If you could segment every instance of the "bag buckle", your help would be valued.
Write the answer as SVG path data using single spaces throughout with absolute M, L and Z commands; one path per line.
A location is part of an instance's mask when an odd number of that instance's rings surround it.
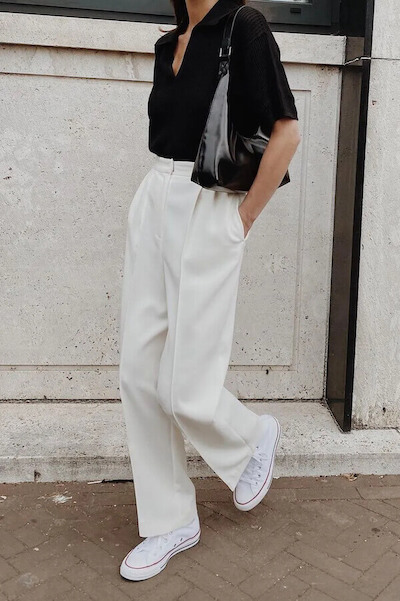
M 227 51 L 220 47 L 219 52 L 219 58 L 226 58 L 230 57 L 231 51 L 231 46 L 229 46 L 227 50 Z

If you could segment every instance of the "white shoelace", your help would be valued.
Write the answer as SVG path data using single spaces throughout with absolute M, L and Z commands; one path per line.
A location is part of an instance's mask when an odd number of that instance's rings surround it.
M 173 531 L 164 534 L 147 537 L 140 543 L 140 547 L 137 551 L 145 551 L 147 552 L 149 548 L 154 547 L 153 555 L 156 552 L 166 546 L 169 541 Z M 184 537 L 180 537 L 180 541 L 182 541 Z
M 268 455 L 264 452 L 260 451 L 256 449 L 255 453 L 254 453 L 244 471 L 240 479 L 241 482 L 245 482 L 251 485 L 258 485 L 259 481 L 262 476 L 262 472 L 261 471 L 263 462 L 268 459 Z

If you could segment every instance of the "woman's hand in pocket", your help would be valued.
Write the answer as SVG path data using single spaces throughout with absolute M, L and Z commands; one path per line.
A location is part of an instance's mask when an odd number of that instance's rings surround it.
M 242 206 L 242 204 L 241 204 L 238 209 L 240 216 L 242 220 L 244 231 L 244 237 L 246 237 L 254 221 L 246 212 Z

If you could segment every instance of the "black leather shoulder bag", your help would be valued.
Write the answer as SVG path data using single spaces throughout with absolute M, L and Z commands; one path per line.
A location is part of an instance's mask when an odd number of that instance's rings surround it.
M 252 136 L 248 137 L 242 136 L 235 128 L 230 117 L 228 107 L 228 95 L 229 69 L 231 49 L 231 38 L 235 19 L 240 10 L 246 7 L 242 5 L 238 10 L 229 13 L 225 25 L 219 55 L 219 63 L 218 82 L 200 142 L 192 171 L 191 180 L 205 188 L 221 191 L 245 192 L 249 190 L 256 176 L 263 153 L 269 141 L 269 137 L 263 132 L 260 126 Z M 291 181 L 287 171 L 279 187 Z

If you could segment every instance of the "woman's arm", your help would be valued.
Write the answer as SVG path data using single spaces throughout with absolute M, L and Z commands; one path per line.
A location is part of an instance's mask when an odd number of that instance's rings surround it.
M 263 154 L 256 177 L 252 185 L 240 206 L 239 210 L 244 226 L 245 236 L 253 223 L 277 189 L 283 178 L 301 140 L 297 119 L 283 118 L 276 121 L 272 130 L 269 142 Z

